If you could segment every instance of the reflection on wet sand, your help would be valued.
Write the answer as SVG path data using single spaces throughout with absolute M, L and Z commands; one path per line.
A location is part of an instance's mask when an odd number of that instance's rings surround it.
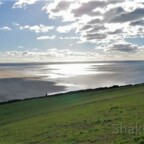
M 65 87 L 63 86 L 57 86 L 55 82 L 47 81 L 38 80 L 31 78 L 32 79 L 24 78 L 5 78 L 0 80 L 0 102 L 12 100 L 17 99 L 23 99 L 35 97 L 45 96 L 47 94 L 45 93 L 52 94 L 59 92 L 63 92 L 65 91 Z
M 28 98 L 42 96 L 46 93 L 50 94 L 53 93 L 63 92 L 68 91 L 72 91 L 82 89 L 96 88 L 101 87 L 106 87 L 114 85 L 121 85 L 141 83 L 144 82 L 144 76 L 143 78 L 144 68 L 144 61 L 127 61 L 125 62 L 96 62 L 74 63 L 45 63 L 23 64 L 0 64 L 0 101 L 4 101 L 18 99 Z

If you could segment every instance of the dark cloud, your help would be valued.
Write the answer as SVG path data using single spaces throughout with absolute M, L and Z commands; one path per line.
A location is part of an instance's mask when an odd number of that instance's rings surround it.
M 140 20 L 132 22 L 129 24 L 132 26 L 144 26 L 144 20 Z
M 72 12 L 73 13 L 75 17 L 79 17 L 86 14 L 86 15 L 95 16 L 102 16 L 103 14 L 98 10 L 96 9 L 99 8 L 103 8 L 103 9 L 107 8 L 107 6 L 111 4 L 114 4 L 119 3 L 124 1 L 120 0 L 116 0 L 118 1 L 110 0 L 107 1 L 103 0 L 104 1 L 94 0 L 96 1 L 91 1 L 84 3 L 82 3 L 80 7 L 76 9 L 73 9 Z M 124 10 L 122 8 L 118 8 L 117 11 L 117 13 L 122 13 L 120 12 Z
M 54 9 L 52 9 L 52 12 L 56 13 L 62 10 L 67 10 L 69 7 L 71 3 L 72 2 L 66 1 L 60 1 Z
M 88 30 L 92 28 L 93 28 L 93 26 L 88 24 L 89 25 L 85 25 L 79 30 Z
M 107 4 L 115 4 L 124 2 L 126 0 L 107 0 Z
M 116 35 L 122 33 L 123 33 L 122 29 L 118 29 L 112 32 L 109 32 L 106 34 L 111 35 Z
M 103 22 L 103 20 L 97 18 L 95 19 L 94 19 L 88 22 L 88 24 L 99 24 Z
M 112 8 L 105 12 L 104 17 L 104 21 L 107 22 L 111 20 L 111 19 L 115 19 L 116 18 L 120 15 L 126 12 L 125 11 L 122 7 L 115 7 L 113 8 Z
M 108 45 L 107 51 L 109 52 L 110 51 L 114 51 L 125 52 L 128 53 L 126 52 L 130 53 L 129 52 L 133 53 L 137 52 L 138 48 L 138 47 L 129 43 L 120 43 L 116 44 L 117 43 L 113 44 L 109 46 Z
M 106 1 L 92 1 L 85 3 L 81 4 L 81 6 L 79 8 L 75 9 L 72 10 L 72 14 L 73 13 L 75 17 L 79 17 L 86 14 L 87 15 L 93 16 L 96 15 L 101 15 L 101 12 L 94 12 L 93 10 L 99 7 L 104 7 L 106 3 L 104 2 Z
M 93 34 L 86 34 L 84 37 L 88 40 L 98 40 L 105 39 L 107 36 L 105 34 L 99 33 L 95 33 Z
M 100 31 L 101 30 L 105 30 L 106 28 L 102 25 L 96 25 L 94 26 L 93 26 L 91 30 L 87 31 L 87 33 L 95 33 Z
M 138 20 L 144 17 L 144 8 L 139 8 L 131 12 L 129 12 L 123 13 L 117 16 L 112 19 L 111 20 L 110 22 L 116 23 L 115 22 L 117 23 L 118 21 L 118 23 L 129 22 Z

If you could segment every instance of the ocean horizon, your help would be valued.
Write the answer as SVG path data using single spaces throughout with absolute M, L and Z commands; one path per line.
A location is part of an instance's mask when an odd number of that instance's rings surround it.
M 144 61 L 92 61 L 92 62 L 89 61 L 85 62 L 55 62 L 33 63 L 0 63 L 0 102 L 4 102 L 12 100 L 24 99 L 43 96 L 48 95 L 84 89 L 90 89 L 102 87 L 109 87 L 115 85 L 120 85 L 134 84 L 143 83 L 144 81 L 143 72 L 144 74 Z

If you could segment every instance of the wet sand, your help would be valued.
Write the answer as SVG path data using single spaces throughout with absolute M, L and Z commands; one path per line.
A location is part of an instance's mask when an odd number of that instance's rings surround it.
M 61 92 L 65 91 L 65 87 L 64 86 L 56 85 L 57 84 L 56 82 L 46 81 L 42 81 L 40 78 L 36 77 L 32 77 L 29 75 L 23 74 L 16 72 L 12 71 L 10 72 L 4 71 L 0 71 L 0 102 L 3 102 L 12 100 L 23 99 L 35 97 L 45 96 L 47 94 L 45 93 L 51 94 L 59 92 Z
M 29 74 L 24 73 L 16 71 L 9 71 L 6 69 L 2 69 L 4 70 L 0 70 L 0 79 L 9 78 L 20 78 L 24 77 L 22 78 L 27 77 L 31 77 L 31 75 Z
M 108 87 L 114 85 L 120 85 L 135 84 L 144 82 L 144 76 L 143 78 L 144 68 L 144 61 L 140 62 L 115 62 L 103 63 L 105 62 L 100 63 L 94 62 L 96 63 L 85 63 L 79 64 L 81 63 L 71 64 L 46 64 L 48 63 L 42 64 L 0 64 L 0 102 L 8 101 L 12 100 L 21 99 L 25 99 L 34 97 L 38 97 L 46 95 L 46 93 L 53 94 L 70 91 L 74 91 L 84 89 L 88 89 L 102 87 Z

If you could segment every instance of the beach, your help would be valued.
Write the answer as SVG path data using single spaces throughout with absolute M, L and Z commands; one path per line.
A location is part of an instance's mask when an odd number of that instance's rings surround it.
M 48 93 L 51 94 L 56 94 L 58 92 L 66 90 L 64 86 L 55 86 L 56 83 L 55 82 L 36 80 L 30 80 L 26 78 L 22 79 L 23 78 L 9 78 L 7 79 L 1 79 L 0 82 L 0 102 L 7 101 L 18 99 L 20 100 L 28 98 L 44 96 Z

